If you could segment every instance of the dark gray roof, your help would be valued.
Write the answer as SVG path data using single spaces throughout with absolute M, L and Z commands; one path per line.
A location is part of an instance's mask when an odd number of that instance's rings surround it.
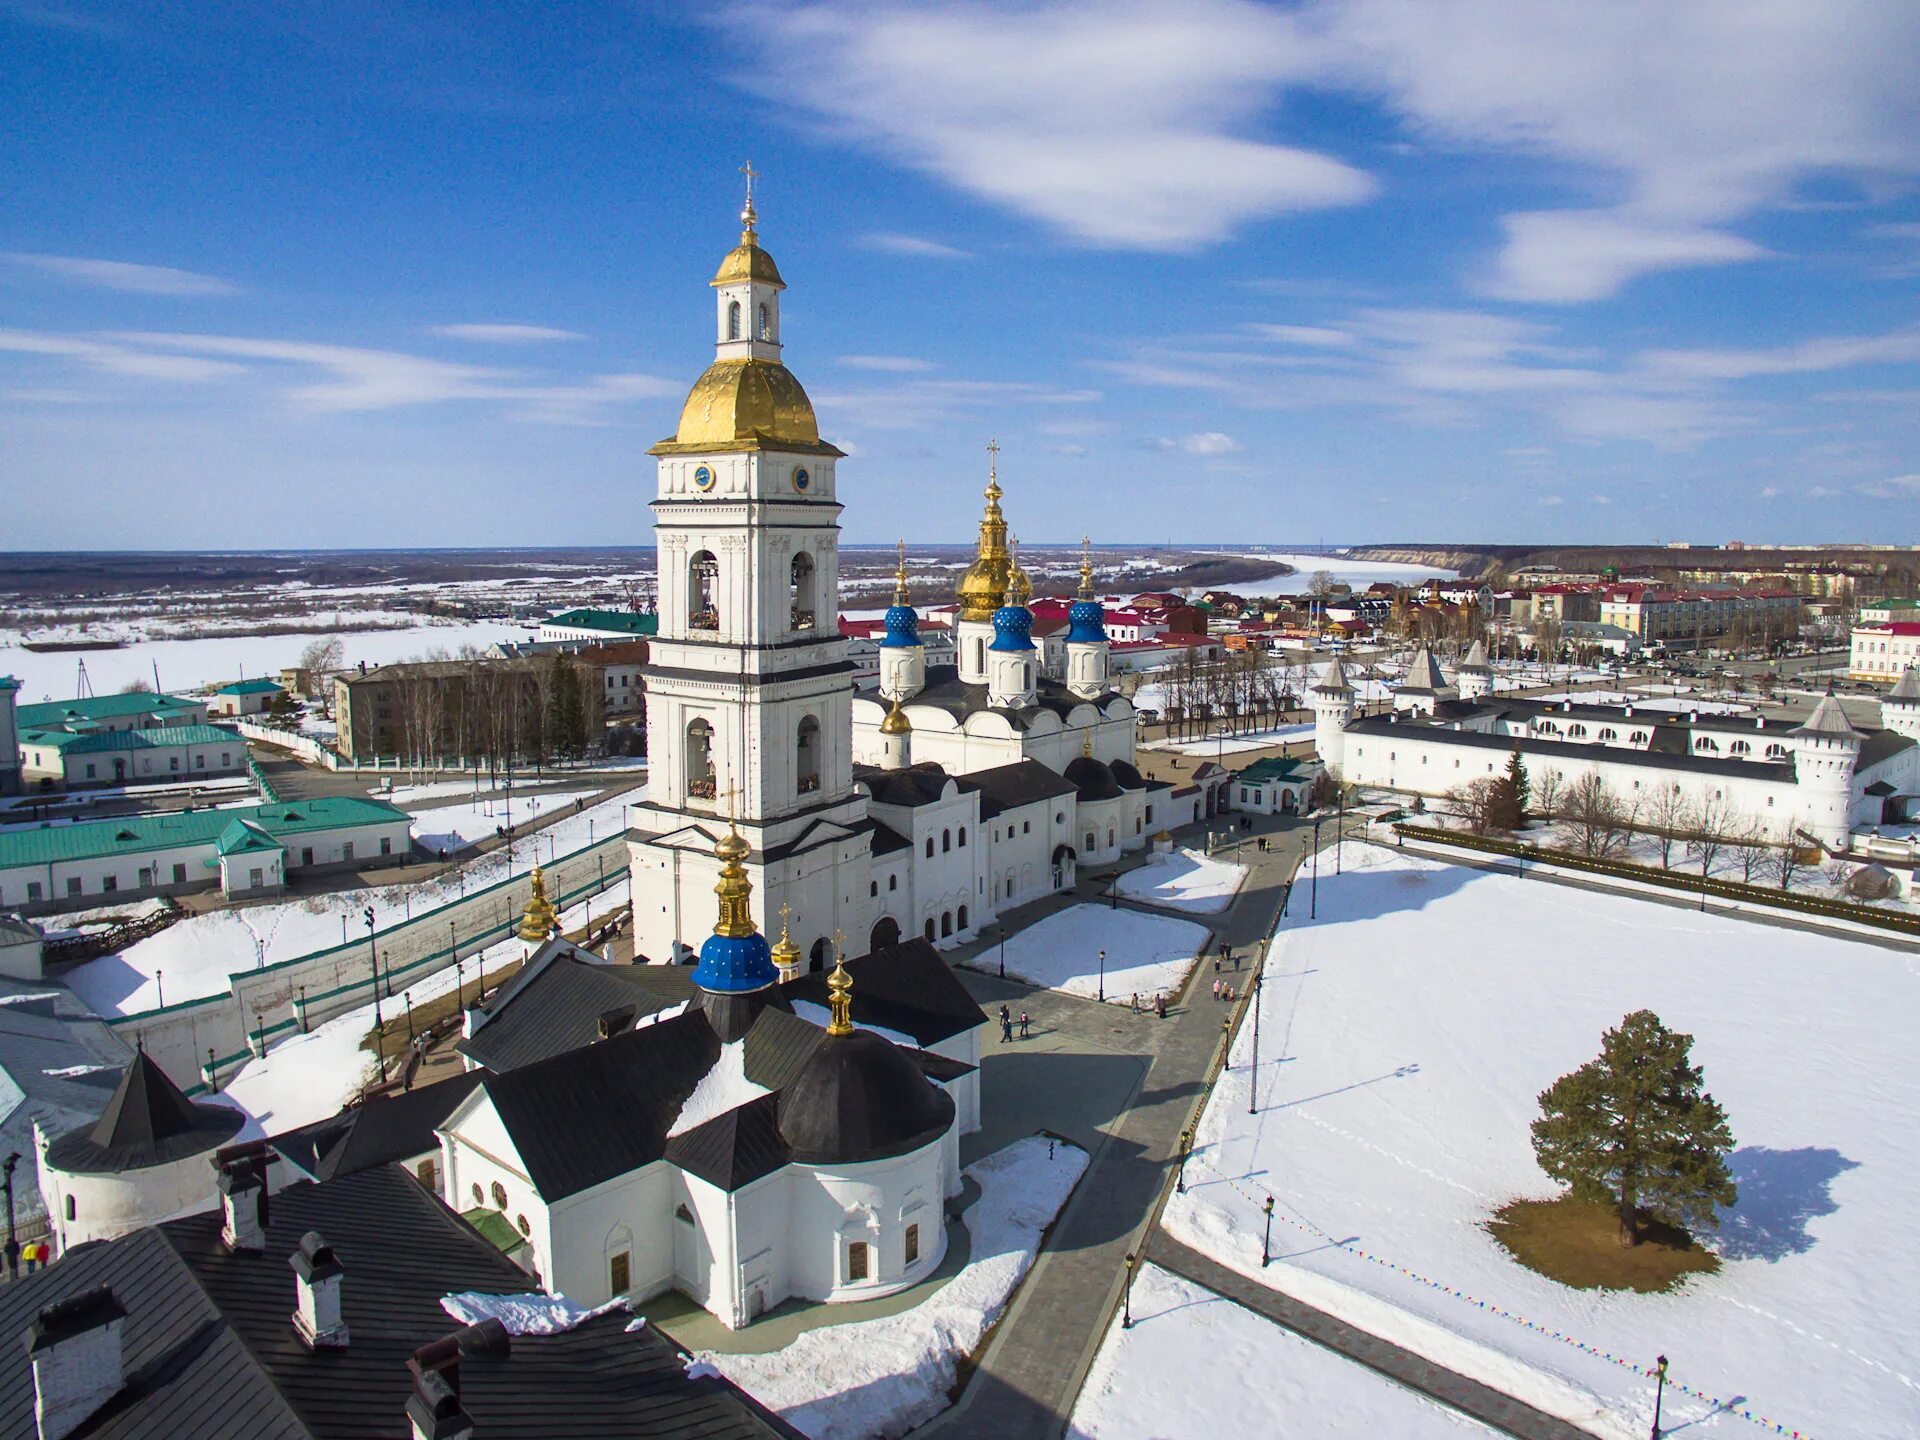
M 1433 693 L 1445 688 L 1445 681 L 1439 666 L 1428 647 L 1422 646 L 1415 656 L 1403 681 L 1397 689 L 1410 693 Z
M 1398 734 L 1408 739 L 1506 751 L 1519 748 L 1524 755 L 1579 757 L 1593 761 L 1597 749 L 1606 762 L 1684 770 L 1735 777 L 1791 783 L 1795 772 L 1792 763 L 1726 758 L 1681 751 L 1671 753 L 1614 746 L 1598 746 L 1576 741 L 1559 741 L 1531 735 L 1520 736 L 1502 735 L 1402 719 L 1396 723 L 1391 717 L 1381 716 L 1358 720 L 1347 726 L 1347 733 L 1391 739 Z
M 909 1035 L 922 1047 L 932 1046 L 986 1022 L 986 1015 L 933 945 L 920 936 L 845 963 L 854 981 L 852 1017 L 855 1022 Z M 827 1006 L 830 998 L 824 971 L 801 975 L 777 989 L 787 999 Z
M 949 784 L 961 792 L 975 788 L 966 781 L 950 775 L 937 762 L 922 762 L 902 769 L 888 769 L 866 766 L 854 766 L 854 779 L 867 785 L 875 803 L 902 808 L 910 808 L 937 802 L 946 796 Z
M 871 853 L 876 857 L 911 848 L 912 841 L 882 822 L 875 821 L 871 838 Z
M 791 1151 L 780 1134 L 777 1121 L 778 1095 L 768 1094 L 737 1107 L 668 1140 L 665 1158 L 680 1168 L 730 1192 L 779 1169 L 791 1160 Z
M 438 1148 L 435 1130 L 481 1079 L 481 1071 L 465 1071 L 446 1079 L 396 1094 L 371 1096 L 326 1119 L 271 1138 L 272 1147 L 315 1180 L 327 1180 L 419 1156 Z
M 687 967 L 666 965 L 608 965 L 581 958 L 582 953 L 563 941 L 549 941 L 527 966 L 486 1005 L 487 1018 L 472 1035 L 458 1042 L 456 1048 L 478 1065 L 500 1073 L 599 1040 L 602 1019 L 628 1011 L 630 1020 L 690 999 L 696 994 Z
M 1099 801 L 1113 799 L 1120 794 L 1121 788 L 1113 771 L 1107 764 L 1084 754 L 1070 761 L 1066 768 L 1065 778 L 1075 786 L 1080 801 Z
M 924 688 L 906 703 L 910 705 L 924 705 L 943 709 L 958 720 L 969 714 L 990 710 L 1007 718 L 1015 729 L 1026 729 L 1041 711 L 1049 711 L 1064 720 L 1077 706 L 1092 704 L 1103 711 L 1118 692 L 1108 691 L 1088 700 L 1072 695 L 1063 682 L 1043 677 L 1037 681 L 1035 705 L 1025 707 L 995 707 L 988 704 L 988 685 L 961 682 L 957 666 L 929 666 Z
M 1878 764 L 1913 745 L 1914 741 L 1891 730 L 1865 732 L 1855 764 L 1857 770 Z
M 273 1195 L 263 1251 L 234 1255 L 220 1242 L 217 1210 L 143 1230 L 117 1241 L 75 1248 L 51 1268 L 0 1291 L 0 1327 L 21 1335 L 42 1307 L 106 1284 L 127 1313 L 123 1334 L 126 1387 L 76 1434 L 77 1440 L 348 1440 L 408 1433 L 404 1407 L 413 1389 L 406 1362 L 415 1349 L 460 1329 L 439 1305 L 452 1292 L 519 1293 L 531 1288 L 530 1278 L 400 1169 L 384 1167 L 323 1184 L 294 1186 Z M 721 1378 L 687 1379 L 684 1352 L 655 1326 L 627 1334 L 625 1314 L 615 1312 L 555 1336 L 513 1338 L 504 1353 L 462 1355 L 460 1400 L 488 1440 L 673 1436 L 699 1440 L 760 1440 L 799 1434 Z M 340 1349 L 309 1351 L 291 1324 L 295 1281 L 287 1260 L 307 1231 L 320 1231 L 345 1270 L 341 1298 L 351 1343 Z M 25 1350 L 17 1345 L 0 1371 L 0 1433 L 25 1440 L 35 1434 L 31 1372 Z
M 71 1173 L 104 1174 L 152 1167 L 218 1148 L 231 1139 L 247 1120 L 243 1112 L 228 1106 L 190 1101 L 142 1049 L 124 1072 L 95 1125 L 62 1135 L 50 1143 L 45 1156 L 51 1167 Z
M 1335 655 L 1325 668 L 1320 677 L 1310 689 L 1331 694 L 1342 694 L 1353 693 L 1353 688 L 1346 678 L 1343 664 L 1339 656 Z
M 1809 716 L 1794 733 L 1827 736 L 1843 738 L 1859 734 L 1836 697 L 1829 695 L 1823 696 Z
M 825 1033 L 799 1074 L 777 1095 L 777 1129 L 798 1162 L 830 1165 L 859 1163 L 909 1153 L 930 1143 L 952 1126 L 956 1109 L 952 1097 L 925 1076 L 909 1051 L 872 1031 L 856 1029 L 838 1037 Z
M 970 773 L 967 778 L 981 791 L 981 813 L 983 818 L 990 818 L 1006 810 L 1077 793 L 1076 787 L 1063 776 L 1037 761 L 1023 760 Z

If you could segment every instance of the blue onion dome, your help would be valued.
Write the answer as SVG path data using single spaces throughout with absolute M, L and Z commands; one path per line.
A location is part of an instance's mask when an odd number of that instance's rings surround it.
M 880 644 L 887 648 L 901 648 L 917 646 L 922 643 L 917 630 L 917 615 L 911 604 L 907 578 L 905 541 L 897 542 L 898 562 L 894 603 L 886 612 L 884 619 L 885 635 Z
M 1077 599 L 1068 607 L 1069 630 L 1066 643 L 1107 643 L 1109 638 L 1104 630 L 1104 608 L 1099 601 L 1091 599 Z
M 698 988 L 714 994 L 743 994 L 767 988 L 779 980 L 768 940 L 755 929 L 750 910 L 751 883 L 741 862 L 750 851 L 746 841 L 733 828 L 716 844 L 715 854 L 722 862 L 721 877 L 715 888 L 721 904 L 713 935 L 704 942 L 691 979 Z
M 991 622 L 995 636 L 988 648 L 994 652 L 1009 652 L 1030 651 L 1035 648 L 1031 638 L 1033 617 L 1030 611 L 1021 607 L 1006 605 L 994 612 Z

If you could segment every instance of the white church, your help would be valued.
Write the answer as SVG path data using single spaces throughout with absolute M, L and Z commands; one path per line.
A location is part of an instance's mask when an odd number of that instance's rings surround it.
M 1044 677 L 1031 633 L 1031 584 L 1010 543 L 996 467 L 990 474 L 976 560 L 959 582 L 956 665 L 928 666 L 903 572 L 882 645 L 880 698 L 856 694 L 837 614 L 840 450 L 821 438 L 808 396 L 781 359 L 781 274 L 759 240 L 750 196 L 739 241 L 714 275 L 716 356 L 688 395 L 675 434 L 656 445 L 659 626 L 646 675 L 651 766 L 647 802 L 634 807 L 630 845 L 636 953 L 658 963 L 688 957 L 687 936 L 702 930 L 718 871 L 713 846 L 730 821 L 745 840 L 758 926 L 784 916 L 813 971 L 824 967 L 839 933 L 856 953 L 917 935 L 941 945 L 969 940 L 1000 911 L 1072 885 L 1079 866 L 1109 862 L 1196 816 L 1197 794 L 1143 779 L 1135 767 L 1133 707 L 1108 685 L 1108 642 L 1087 566 L 1073 611 L 1065 682 Z
M 1449 683 L 1428 649 L 1419 651 L 1387 714 L 1362 715 L 1357 693 L 1337 658 L 1310 690 L 1318 755 L 1347 783 L 1437 797 L 1503 769 L 1516 747 L 1524 755 L 1536 795 L 1548 775 L 1567 787 L 1595 774 L 1625 806 L 1646 809 L 1668 791 L 1692 808 L 1711 801 L 1735 828 L 1751 824 L 1771 840 L 1812 839 L 1834 854 L 1849 850 L 1855 828 L 1907 820 L 1907 802 L 1920 794 L 1920 673 L 1910 669 L 1881 703 L 1882 729 L 1857 726 L 1830 694 L 1801 722 L 1692 710 L 1496 696 L 1484 647 L 1476 641 Z

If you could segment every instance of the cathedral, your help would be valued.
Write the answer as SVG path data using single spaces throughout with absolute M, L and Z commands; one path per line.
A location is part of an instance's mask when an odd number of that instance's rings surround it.
M 647 671 L 650 774 L 646 801 L 634 807 L 630 845 L 636 955 L 661 964 L 692 959 L 686 936 L 704 931 L 720 866 L 714 847 L 731 824 L 743 840 L 757 927 L 795 936 L 802 969 L 823 970 L 839 936 L 855 954 L 917 936 L 942 945 L 968 941 L 999 912 L 1073 885 L 1079 866 L 1108 863 L 1195 816 L 1195 795 L 1143 779 L 1134 764 L 1134 710 L 1108 683 L 1108 639 L 1087 563 L 1071 610 L 1066 679 L 1045 677 L 1032 635 L 1032 584 L 1010 540 L 996 465 L 990 466 L 976 559 L 959 581 L 955 664 L 929 666 L 902 563 L 894 604 L 886 614 L 879 693 L 857 693 L 837 619 L 839 514 L 835 469 L 844 452 L 822 438 L 807 394 L 781 357 L 781 273 L 759 239 L 750 195 L 739 240 L 714 275 L 716 354 L 687 397 L 675 433 L 655 446 L 659 625 Z

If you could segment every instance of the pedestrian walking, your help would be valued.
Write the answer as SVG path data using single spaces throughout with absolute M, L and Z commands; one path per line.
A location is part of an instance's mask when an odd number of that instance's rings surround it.
M 1011 1012 L 1007 1006 L 1003 1004 L 999 1011 L 999 1018 L 1002 1028 L 1002 1043 L 1009 1043 L 1013 1037 Z
M 1030 1018 L 1027 1012 L 1022 1011 L 1019 1018 L 1020 1028 L 1020 1038 L 1024 1040 L 1030 1038 Z
M 1154 1001 L 1156 1015 L 1158 1019 L 1164 1020 L 1166 1016 L 1166 1000 L 1163 992 L 1157 992 Z
M 1217 1001 L 1220 997 L 1221 991 L 1221 984 L 1220 980 L 1216 978 L 1212 983 L 1212 992 L 1213 996 Z M 1218 962 L 1216 962 L 1216 970 L 1218 967 Z
M 1130 999 L 1130 1008 L 1133 1013 L 1138 1014 L 1140 1010 L 1140 1000 L 1138 992 L 1132 992 Z
M 1214 963 L 1214 968 L 1216 976 L 1220 973 L 1222 964 L 1221 958 L 1217 954 Z

